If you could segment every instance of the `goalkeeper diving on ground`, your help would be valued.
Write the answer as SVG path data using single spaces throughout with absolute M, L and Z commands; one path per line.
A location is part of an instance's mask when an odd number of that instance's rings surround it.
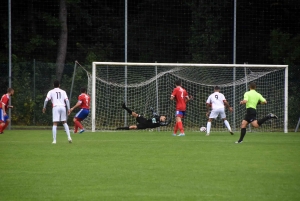
M 125 127 L 118 127 L 117 130 L 124 130 L 141 129 L 154 128 L 162 126 L 166 126 L 170 124 L 172 120 L 172 117 L 168 118 L 168 122 L 167 120 L 166 122 L 167 118 L 165 115 L 160 115 L 154 112 L 155 111 L 151 108 L 152 113 L 153 117 L 149 119 L 147 119 L 141 115 L 134 112 L 127 107 L 126 106 L 124 102 L 122 105 L 123 110 L 124 109 L 132 116 L 136 119 L 137 123 L 136 125 L 133 125 Z

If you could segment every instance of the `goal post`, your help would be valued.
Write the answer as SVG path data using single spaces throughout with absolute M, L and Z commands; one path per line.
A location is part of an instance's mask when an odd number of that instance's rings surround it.
M 126 102 L 128 106 L 138 113 L 146 116 L 150 115 L 149 107 L 154 107 L 159 113 L 174 117 L 175 111 L 175 103 L 169 100 L 172 92 L 175 86 L 174 82 L 178 79 L 182 80 L 183 87 L 187 89 L 188 93 L 195 99 L 187 104 L 187 116 L 184 120 L 185 130 L 190 131 L 199 131 L 200 126 L 206 126 L 207 120 L 205 116 L 205 103 L 207 98 L 213 91 L 213 87 L 216 85 L 220 86 L 221 91 L 232 106 L 235 106 L 233 115 L 226 110 L 227 119 L 234 130 L 239 130 L 240 123 L 245 114 L 245 106 L 238 105 L 247 89 L 248 83 L 253 81 L 257 83 L 257 91 L 263 95 L 269 103 L 257 108 L 259 118 L 271 112 L 277 115 L 280 119 L 269 121 L 260 128 L 253 130 L 264 131 L 279 131 L 288 132 L 288 65 L 263 65 L 241 64 L 200 64 L 178 63 L 143 63 L 121 62 L 92 62 L 92 73 L 88 75 L 88 92 L 91 96 L 91 114 L 87 119 L 86 123 L 93 132 L 97 130 L 112 130 L 120 126 L 135 124 L 135 120 L 123 111 L 121 107 L 121 102 Z M 219 118 L 213 121 L 212 131 L 226 131 L 225 126 Z M 159 128 L 162 130 L 173 131 L 173 125 Z

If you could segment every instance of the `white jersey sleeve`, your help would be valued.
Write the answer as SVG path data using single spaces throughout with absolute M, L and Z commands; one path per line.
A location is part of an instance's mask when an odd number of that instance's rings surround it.
M 68 100 L 68 97 L 65 91 L 59 88 L 55 88 L 51 90 L 48 93 L 46 98 L 49 100 L 51 100 L 52 104 L 53 107 L 58 106 L 65 106 L 65 101 Z

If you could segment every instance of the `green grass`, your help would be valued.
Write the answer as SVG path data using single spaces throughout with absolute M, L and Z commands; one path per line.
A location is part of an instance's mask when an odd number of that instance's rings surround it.
M 204 133 L 196 132 L 186 132 L 186 137 L 172 137 L 170 133 L 160 132 L 135 131 L 131 132 L 104 132 L 77 134 L 72 134 L 73 143 L 69 145 L 66 135 L 62 130 L 58 131 L 57 145 L 52 145 L 52 135 L 51 130 L 11 130 L 0 136 L 0 201 L 41 201 L 51 200 L 55 201 L 98 200 L 126 200 L 130 201 L 153 200 L 173 201 L 178 200 L 232 201 L 236 200 L 241 201 L 253 200 L 258 201 L 286 201 L 300 200 L 300 138 L 299 133 L 247 133 L 244 143 L 240 144 L 233 143 L 238 139 L 239 133 L 232 136 L 228 133 L 213 133 L 207 138 Z

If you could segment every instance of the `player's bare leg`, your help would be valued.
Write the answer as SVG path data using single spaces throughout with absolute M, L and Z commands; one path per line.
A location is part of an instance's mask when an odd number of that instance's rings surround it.
M 131 115 L 135 118 L 136 118 L 140 115 L 135 112 L 132 112 Z

